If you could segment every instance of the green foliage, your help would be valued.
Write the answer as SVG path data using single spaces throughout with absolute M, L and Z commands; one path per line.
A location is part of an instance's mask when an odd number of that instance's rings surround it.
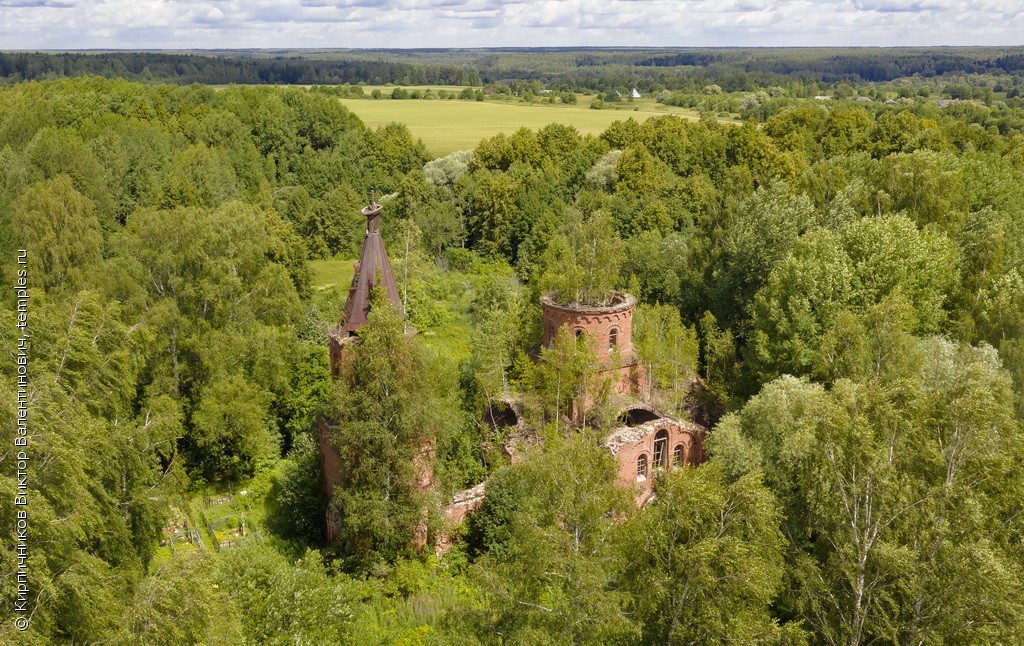
M 489 493 L 490 519 L 481 531 L 486 545 L 501 546 L 483 557 L 473 566 L 473 576 L 483 592 L 486 606 L 478 611 L 471 608 L 457 610 L 461 625 L 483 643 L 497 643 L 497 635 L 505 641 L 539 643 L 603 643 L 636 640 L 638 629 L 626 612 L 627 596 L 614 585 L 627 558 L 618 547 L 623 527 L 615 520 L 627 517 L 632 506 L 628 492 L 614 485 L 617 468 L 609 453 L 584 434 L 560 442 L 521 466 L 513 467 L 516 492 L 511 495 L 499 493 L 493 502 Z
M 616 177 L 616 169 L 622 154 L 622 150 L 611 150 L 602 156 L 587 173 L 586 178 L 588 182 L 600 188 L 604 189 L 612 187 Z
M 714 264 L 714 277 L 711 286 L 716 315 L 722 323 L 730 327 L 743 321 L 745 317 L 744 306 L 751 301 L 778 262 L 784 259 L 799 237 L 813 227 L 815 220 L 814 208 L 805 196 L 793 197 L 785 183 L 778 182 L 766 189 L 760 188 L 740 205 L 736 222 L 726 229 L 719 257 Z
M 794 246 L 789 256 L 769 274 L 768 283 L 755 297 L 753 309 L 754 343 L 761 376 L 769 378 L 785 373 L 804 374 L 814 362 L 820 337 L 831 328 L 841 310 L 861 311 L 896 293 L 907 299 L 915 319 L 911 329 L 919 334 L 939 331 L 946 316 L 944 307 L 955 291 L 958 279 L 956 250 L 946 237 L 932 230 L 919 231 L 908 218 L 898 215 L 882 218 L 867 217 L 850 223 L 838 234 L 828 231 L 817 231 L 807 235 Z
M 195 461 L 204 466 L 204 474 L 207 480 L 237 480 L 269 467 L 280 453 L 279 439 L 267 426 L 267 404 L 264 393 L 240 376 L 233 375 L 217 379 L 200 392 L 198 405 L 191 416 Z
M 697 373 L 698 343 L 695 331 L 683 325 L 677 309 L 668 305 L 640 306 L 635 311 L 633 345 L 651 380 L 653 392 L 648 395 L 657 400 L 663 399 L 670 411 L 681 412 L 691 383 Z
M 204 552 L 191 552 L 169 562 L 140 583 L 126 612 L 118 639 L 124 643 L 167 645 L 190 644 L 236 644 L 243 636 L 239 609 L 230 598 L 228 591 L 220 588 L 214 575 L 215 559 Z
M 31 185 L 14 203 L 11 224 L 21 248 L 34 250 L 29 262 L 36 285 L 45 290 L 65 288 L 72 290 L 84 287 L 87 283 L 86 274 L 95 270 L 101 258 L 103 239 L 94 202 L 74 188 L 71 178 L 66 175 L 60 175 L 53 179 Z
M 686 239 L 682 234 L 672 233 L 663 236 L 657 229 L 638 234 L 626 241 L 620 281 L 624 282 L 641 301 L 661 303 L 678 303 L 686 274 L 690 249 Z
M 596 350 L 591 340 L 584 334 L 577 338 L 572 335 L 566 326 L 561 326 L 549 347 L 542 347 L 540 358 L 535 367 L 521 375 L 524 385 L 529 385 L 539 398 L 539 415 L 541 423 L 554 423 L 556 433 L 564 419 L 575 419 L 585 425 L 588 412 L 599 413 L 608 396 L 608 384 L 597 382 L 596 373 L 598 368 Z
M 268 527 L 278 535 L 302 545 L 318 545 L 323 535 L 323 519 L 328 500 L 323 488 L 323 472 L 316 440 L 308 432 L 297 437 L 286 458 L 277 464 L 269 497 Z
M 469 312 L 473 327 L 471 342 L 472 357 L 470 369 L 475 381 L 475 390 L 483 396 L 483 404 L 489 404 L 508 392 L 507 374 L 513 360 L 513 352 L 521 335 L 520 323 L 525 309 L 522 303 L 522 289 L 513 275 L 496 273 L 484 274 L 470 305 Z
M 606 212 L 598 211 L 583 220 L 570 221 L 567 233 L 554 235 L 540 262 L 540 287 L 542 292 L 555 291 L 558 302 L 596 306 L 603 306 L 611 302 L 618 276 L 622 255 L 621 242 L 613 227 L 611 218 Z
M 432 463 L 431 449 L 448 427 L 437 392 L 430 380 L 428 359 L 413 337 L 405 335 L 399 311 L 378 292 L 374 297 L 368 323 L 360 330 L 360 342 L 350 348 L 339 382 L 323 416 L 333 424 L 329 436 L 342 461 L 342 483 L 333 491 L 332 500 L 342 515 L 341 538 L 349 554 L 358 559 L 392 558 L 409 550 L 415 537 L 426 532 L 432 504 L 428 493 L 419 483 L 428 482 Z
M 427 162 L 423 167 L 423 171 L 427 180 L 436 186 L 453 187 L 456 183 L 467 171 L 473 158 L 473 151 L 467 150 L 454 152 L 444 157 Z
M 796 243 L 790 255 L 769 274 L 768 283 L 756 296 L 753 310 L 754 342 L 762 375 L 803 374 L 813 363 L 818 339 L 829 329 L 840 311 L 851 302 L 855 279 L 851 259 L 843 252 L 838 236 L 830 231 L 818 231 Z
M 753 473 L 727 485 L 720 464 L 714 463 L 699 469 L 677 469 L 665 475 L 657 484 L 657 497 L 645 511 L 630 521 L 630 564 L 625 572 L 634 610 L 643 627 L 644 643 L 684 644 L 708 641 L 764 642 L 778 640 L 781 632 L 768 609 L 782 587 L 784 541 L 779 529 L 780 518 L 774 497 Z
M 473 194 L 473 201 L 467 226 L 470 242 L 484 253 L 496 257 L 500 255 L 512 257 L 519 237 L 516 233 L 517 216 L 514 199 L 516 186 L 513 180 L 504 174 L 487 173 L 482 176 Z
M 37 638 L 76 641 L 113 637 L 120 623 L 119 618 L 153 553 L 168 497 L 182 471 L 169 459 L 174 453 L 174 440 L 180 428 L 173 409 L 154 401 L 136 414 L 130 405 L 139 367 L 133 356 L 142 335 L 120 322 L 116 308 L 106 309 L 96 292 L 80 292 L 66 300 L 50 299 L 41 294 L 33 300 L 32 325 L 36 333 L 29 362 L 31 381 L 28 411 L 32 432 L 26 481 L 31 514 L 27 542 L 38 547 L 30 552 L 29 571 L 30 604 L 37 608 L 31 631 Z M 14 446 L 16 385 L 14 360 L 4 364 L 2 383 L 5 391 L 2 440 Z M 12 471 L 0 478 L 7 502 L 3 514 L 13 519 L 17 482 Z M 15 545 L 15 523 L 3 524 L 4 544 Z M 1 567 L 13 574 L 15 563 L 14 551 L 5 551 Z M 5 352 L 14 353 L 13 336 L 4 335 Z M 7 587 L 3 601 L 14 605 L 14 587 Z
M 703 364 L 702 375 L 707 385 L 727 395 L 738 378 L 738 370 L 735 340 L 730 330 L 720 328 L 713 314 L 709 311 L 705 311 L 699 321 L 698 327 L 700 335 Z
M 833 353 L 854 355 L 833 361 L 833 366 L 847 362 L 856 381 L 838 379 L 831 390 L 787 376 L 771 383 L 738 414 L 723 421 L 710 448 L 734 474 L 762 465 L 767 483 L 782 500 L 785 533 L 794 542 L 789 564 L 793 594 L 786 604 L 824 639 L 858 643 L 895 634 L 910 640 L 1015 640 L 1021 629 L 1016 596 L 1007 592 L 1019 584 L 1018 557 L 1010 542 L 1019 529 L 1006 515 L 1008 499 L 1022 484 L 1012 465 L 1020 430 L 1013 416 L 1011 385 L 991 348 L 962 346 L 940 339 L 913 341 L 880 316 L 858 328 L 847 324 L 841 343 L 829 343 Z
M 358 587 L 342 575 L 329 572 L 316 551 L 310 550 L 293 565 L 270 547 L 257 543 L 250 543 L 228 551 L 221 560 L 217 577 L 240 612 L 243 631 L 246 641 L 270 644 L 289 644 L 297 641 L 316 643 L 351 643 L 349 636 L 352 630 L 353 608 L 359 594 Z

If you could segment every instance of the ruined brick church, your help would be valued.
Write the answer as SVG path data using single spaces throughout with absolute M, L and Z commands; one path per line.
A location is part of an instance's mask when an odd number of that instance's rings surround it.
M 696 466 L 705 460 L 704 439 L 708 429 L 694 422 L 674 418 L 659 411 L 652 403 L 650 381 L 632 346 L 632 325 L 636 300 L 631 294 L 616 292 L 607 306 L 591 306 L 560 303 L 555 292 L 541 296 L 544 346 L 552 344 L 560 329 L 564 327 L 579 340 L 585 336 L 598 348 L 599 369 L 596 378 L 610 381 L 613 392 L 612 400 L 622 425 L 606 430 L 603 443 L 619 463 L 618 485 L 634 491 L 637 504 L 643 506 L 653 495 L 654 473 L 687 464 Z M 338 378 L 346 346 L 358 342 L 358 333 L 369 317 L 371 291 L 379 286 L 396 306 L 403 307 L 380 232 L 382 205 L 372 203 L 361 211 L 367 218 L 366 235 L 339 324 L 329 335 L 332 378 Z M 329 438 L 330 421 L 320 420 L 318 440 L 326 490 L 329 495 L 335 485 L 341 482 L 344 466 Z M 471 489 L 457 494 L 445 510 L 452 522 L 457 523 L 482 503 L 486 482 Z M 498 425 L 509 425 L 528 432 L 518 414 L 516 402 L 508 400 L 500 413 Z M 336 538 L 340 520 L 330 505 L 327 511 L 326 538 L 330 541 Z M 420 480 L 420 486 L 430 487 L 432 478 L 428 471 Z M 505 453 L 515 460 L 514 450 L 508 448 Z

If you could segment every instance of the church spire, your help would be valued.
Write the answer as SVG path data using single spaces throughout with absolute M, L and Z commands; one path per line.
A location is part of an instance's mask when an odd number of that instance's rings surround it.
M 346 335 L 354 335 L 366 322 L 370 307 L 370 297 L 372 289 L 376 286 L 382 287 L 388 299 L 401 309 L 401 301 L 387 254 L 380 233 L 382 206 L 375 202 L 375 197 L 372 192 L 370 205 L 362 209 L 362 213 L 367 219 L 367 229 L 359 260 L 355 265 L 355 272 L 342 317 L 341 325 Z

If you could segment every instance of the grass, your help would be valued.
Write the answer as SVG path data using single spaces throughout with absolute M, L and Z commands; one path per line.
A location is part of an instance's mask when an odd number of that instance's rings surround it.
M 583 134 L 599 135 L 613 123 L 632 117 L 641 122 L 658 115 L 671 114 L 690 120 L 698 120 L 699 112 L 692 109 L 663 105 L 648 97 L 619 103 L 606 103 L 602 111 L 588 108 L 594 95 L 577 95 L 579 104 L 523 103 L 516 97 L 489 98 L 484 101 L 424 99 L 393 100 L 386 98 L 374 100 L 368 97 L 377 88 L 387 97 L 397 85 L 364 85 L 365 99 L 338 99 L 370 128 L 394 122 L 402 123 L 408 126 L 414 138 L 421 139 L 435 159 L 458 150 L 474 149 L 481 140 L 503 132 L 509 135 L 521 127 L 537 130 L 552 123 L 571 125 Z M 408 92 L 433 90 L 434 94 L 442 90 L 458 95 L 467 87 L 436 85 L 432 86 L 400 86 Z M 719 118 L 721 122 L 736 123 L 736 118 Z M 228 85 L 210 85 L 215 89 L 225 89 Z M 312 87 L 307 84 L 295 87 Z
M 329 292 L 331 296 L 346 296 L 354 274 L 354 259 L 346 259 L 333 258 L 322 260 L 312 260 L 307 263 L 312 273 L 314 291 L 318 293 Z
M 641 99 L 634 102 L 606 103 L 602 111 L 588 108 L 590 99 L 581 97 L 580 104 L 547 104 L 497 100 L 477 101 L 455 100 L 396 100 L 340 99 L 345 106 L 362 119 L 367 126 L 375 127 L 392 122 L 400 122 L 408 126 L 414 138 L 420 138 L 434 157 L 444 156 L 454 151 L 475 148 L 480 140 L 503 132 L 509 135 L 522 126 L 535 130 L 552 123 L 559 123 L 573 126 L 583 134 L 600 134 L 614 122 L 631 118 L 642 121 L 657 115 L 675 114 L 688 119 L 697 120 L 697 111 L 660 104 L 652 99 Z

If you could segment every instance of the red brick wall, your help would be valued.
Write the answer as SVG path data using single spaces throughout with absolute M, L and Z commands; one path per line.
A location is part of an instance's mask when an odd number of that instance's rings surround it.
M 635 298 L 627 294 L 619 294 L 620 302 L 606 307 L 593 307 L 564 305 L 556 302 L 552 292 L 542 297 L 541 301 L 543 310 L 543 344 L 549 347 L 561 326 L 567 326 L 572 335 L 583 330 L 593 341 L 599 357 L 609 363 L 633 363 L 632 323 Z M 610 343 L 610 333 L 613 328 L 617 331 L 617 341 L 614 347 Z
M 341 462 L 339 454 L 329 440 L 330 424 L 321 417 L 318 421 L 318 442 L 319 452 L 324 478 L 324 489 L 328 497 L 328 505 L 325 518 L 325 540 L 330 543 L 337 538 L 340 528 L 340 518 L 331 501 L 334 486 L 341 482 Z
M 606 444 L 613 454 L 619 464 L 619 473 L 617 482 L 622 486 L 634 489 L 638 506 L 644 504 L 653 492 L 653 486 L 655 470 L 654 463 L 654 442 L 658 431 L 664 430 L 668 431 L 667 453 L 668 469 L 678 466 L 675 459 L 675 447 L 683 446 L 683 458 L 682 463 L 694 466 L 702 463 L 705 459 L 703 447 L 704 429 L 699 425 L 663 418 L 638 426 L 620 428 L 610 434 Z M 638 460 L 641 455 L 647 456 L 647 477 L 640 479 L 637 474 Z

